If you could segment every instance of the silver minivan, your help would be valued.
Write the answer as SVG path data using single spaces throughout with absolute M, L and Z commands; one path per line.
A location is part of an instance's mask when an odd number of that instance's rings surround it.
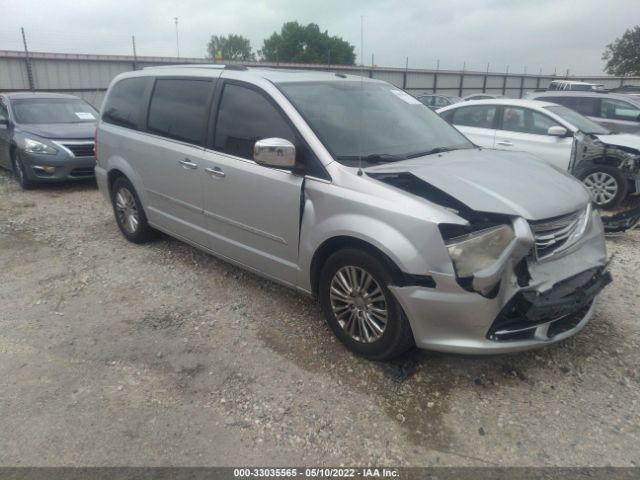
M 303 72 L 204 65 L 154 68 L 118 75 L 110 85 L 97 128 L 97 182 L 112 206 L 118 226 L 128 240 L 141 244 L 161 231 L 258 274 L 318 298 L 327 321 L 338 338 L 354 352 L 372 359 L 389 359 L 415 346 L 433 350 L 474 353 L 512 352 L 549 344 L 574 334 L 590 320 L 597 296 L 612 279 L 606 269 L 606 251 L 601 221 L 583 184 L 525 153 L 502 152 L 479 148 L 413 97 L 385 82 L 329 72 Z

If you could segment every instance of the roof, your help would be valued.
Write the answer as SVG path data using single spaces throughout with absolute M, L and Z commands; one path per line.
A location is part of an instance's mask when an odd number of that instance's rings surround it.
M 80 98 L 74 95 L 64 94 L 49 92 L 8 92 L 3 94 L 10 99 L 17 99 L 40 98 L 59 98 L 76 99 Z
M 144 76 L 159 73 L 166 75 L 186 76 L 190 75 L 207 76 L 207 72 L 211 72 L 211 77 L 218 77 L 222 71 L 232 71 L 236 74 L 240 74 L 244 77 L 251 78 L 260 78 L 268 80 L 275 83 L 290 82 L 319 81 L 337 81 L 352 80 L 381 83 L 381 81 L 357 75 L 345 74 L 341 72 L 285 69 L 257 67 L 244 67 L 237 65 L 205 64 L 191 64 L 187 65 L 176 65 L 170 66 L 148 67 L 142 70 L 134 72 L 130 72 L 120 75 L 127 76 Z
M 466 101 L 462 103 L 458 103 L 438 109 L 438 113 L 454 109 L 480 105 L 492 105 L 505 106 L 522 107 L 536 109 L 552 106 L 558 106 L 554 103 L 536 100 L 516 99 L 500 98 L 498 99 L 474 100 Z

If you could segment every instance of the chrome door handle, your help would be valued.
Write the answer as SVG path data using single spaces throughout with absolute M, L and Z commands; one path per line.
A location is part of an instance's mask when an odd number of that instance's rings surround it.
M 184 160 L 179 161 L 179 164 L 183 166 L 184 168 L 193 169 L 197 169 L 198 165 L 192 162 L 188 159 L 184 159 Z
M 497 144 L 503 146 L 513 146 L 513 143 L 509 141 L 498 141 Z
M 227 175 L 218 167 L 215 167 L 211 168 L 205 168 L 205 172 L 209 173 L 210 175 L 215 176 L 221 178 L 225 177 Z

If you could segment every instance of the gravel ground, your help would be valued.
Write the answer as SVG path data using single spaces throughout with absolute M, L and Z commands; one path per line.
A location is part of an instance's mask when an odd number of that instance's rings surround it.
M 243 271 L 167 237 L 141 247 L 129 243 L 119 234 L 108 205 L 92 183 L 51 186 L 24 193 L 5 171 L 0 177 L 0 465 L 395 465 L 631 466 L 640 464 L 640 349 L 638 315 L 640 304 L 640 229 L 609 240 L 614 282 L 602 296 L 593 320 L 574 338 L 542 350 L 505 356 L 479 357 L 413 352 L 392 365 L 366 361 L 349 354 L 327 330 L 315 301 Z M 401 369 L 410 375 L 398 383 L 388 374 Z

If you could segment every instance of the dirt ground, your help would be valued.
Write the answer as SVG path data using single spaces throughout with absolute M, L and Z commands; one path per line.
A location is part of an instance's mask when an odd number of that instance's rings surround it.
M 110 208 L 92 182 L 45 187 L 23 193 L 8 172 L 0 172 L 0 465 L 93 465 L 408 465 L 627 466 L 640 465 L 640 326 L 640 229 L 608 240 L 614 283 L 603 293 L 594 318 L 576 337 L 542 350 L 505 356 L 479 357 L 414 352 L 394 364 L 373 363 L 350 355 L 332 336 L 315 301 L 243 271 L 167 237 L 140 247 L 125 241 L 115 225 Z M 401 368 L 411 374 L 399 383 L 389 375 Z

